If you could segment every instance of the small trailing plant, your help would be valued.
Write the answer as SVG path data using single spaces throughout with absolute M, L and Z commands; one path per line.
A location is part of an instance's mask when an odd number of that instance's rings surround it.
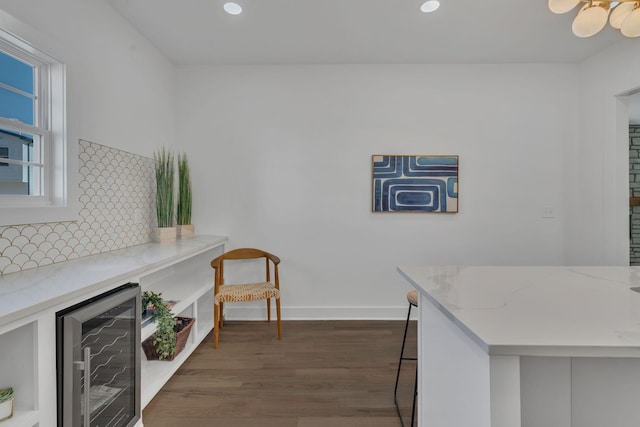
M 0 403 L 7 401 L 12 398 L 14 393 L 13 389 L 9 387 L 10 388 L 0 389 Z
M 157 329 L 153 336 L 153 343 L 160 360 L 167 358 L 175 354 L 176 350 L 176 340 L 177 334 L 174 329 L 176 324 L 176 320 L 171 311 L 166 304 L 160 293 L 156 293 L 151 291 L 146 291 L 142 293 L 141 301 L 142 305 L 142 310 L 151 309 L 151 314 L 153 321 L 157 323 Z
M 190 171 L 186 154 L 178 154 L 178 191 L 177 214 L 177 224 L 182 225 L 186 225 L 191 224 L 192 200 L 192 193 L 190 175 Z
M 175 175 L 174 160 L 173 154 L 168 150 L 164 148 L 154 154 L 155 164 L 156 186 L 156 210 L 158 227 L 172 227 L 174 218 L 174 179 Z

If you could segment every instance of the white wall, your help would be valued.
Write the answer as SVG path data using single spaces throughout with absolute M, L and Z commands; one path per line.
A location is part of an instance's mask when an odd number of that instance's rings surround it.
M 580 111 L 580 136 L 576 147 L 580 166 L 578 186 L 579 197 L 576 201 L 572 224 L 569 230 L 570 262 L 580 264 L 629 265 L 628 221 L 629 217 L 628 186 L 628 118 L 626 94 L 640 87 L 640 46 L 635 39 L 624 39 L 612 47 L 591 58 L 580 65 L 580 84 L 581 88 Z
M 572 65 L 543 65 L 337 66 L 281 66 L 177 67 L 176 105 L 178 144 L 189 154 L 194 178 L 194 221 L 197 231 L 230 235 L 230 247 L 257 246 L 281 255 L 284 317 L 402 317 L 406 309 L 405 291 L 409 288 L 394 270 L 398 264 L 565 264 L 568 180 L 577 166 L 571 159 L 571 141 L 576 140 L 578 86 Z M 456 214 L 371 214 L 371 154 L 451 154 L 460 156 L 460 212 Z M 557 218 L 542 219 L 543 206 L 553 205 Z M 235 316 L 253 316 L 254 312 L 237 310 Z
M 407 307 L 403 292 L 408 289 L 395 271 L 395 265 L 409 263 L 458 264 L 624 264 L 628 263 L 626 105 L 619 95 L 640 87 L 640 45 L 628 38 L 579 65 L 303 66 L 175 67 L 103 0 L 1 0 L 0 7 L 48 38 L 47 44 L 62 48 L 69 65 L 70 124 L 77 137 L 148 156 L 163 144 L 189 153 L 195 181 L 195 221 L 198 232 L 229 234 L 231 246 L 260 246 L 283 257 L 283 301 L 287 317 L 387 317 L 401 315 Z M 370 155 L 375 154 L 456 154 L 460 156 L 460 213 L 451 215 L 407 214 L 374 214 L 370 212 Z M 557 218 L 549 220 L 540 217 L 544 205 L 553 205 Z
M 148 196 L 130 199 L 121 195 L 108 202 L 106 210 L 96 213 L 100 203 L 94 204 L 94 200 L 104 201 L 123 178 L 134 176 L 140 181 L 128 183 L 126 195 L 136 195 L 148 186 L 146 163 L 133 155 L 120 156 L 120 163 L 102 170 L 114 173 L 107 188 L 103 185 L 89 194 L 77 190 L 82 183 L 77 168 L 86 164 L 85 177 L 103 165 L 86 152 L 82 162 L 78 162 L 78 138 L 149 157 L 157 147 L 174 143 L 174 67 L 166 58 L 102 0 L 0 0 L 0 27 L 21 37 L 66 64 L 67 74 L 69 194 L 70 206 L 63 217 L 60 212 L 53 212 L 44 219 L 32 209 L 11 209 L 12 219 L 1 223 L 16 227 L 0 227 L 0 235 L 6 248 L 10 241 L 12 257 L 0 248 L 0 274 L 86 255 L 95 249 L 102 251 L 150 241 L 149 222 L 154 220 L 145 215 L 153 209 Z M 56 249 L 65 248 L 64 256 L 43 256 L 23 243 L 34 237 L 33 230 L 77 230 L 79 226 L 81 236 L 68 232 L 57 234 Z M 116 236 L 108 225 L 119 217 L 133 225 L 126 235 Z M 141 166 L 140 170 L 120 172 L 124 164 Z M 26 223 L 42 223 L 36 227 L 15 226 Z M 92 149 L 92 153 L 116 152 L 112 150 Z M 0 209 L 0 218 L 7 220 L 6 210 Z M 81 238 L 90 239 L 88 250 Z M 136 218 L 134 206 L 144 219 Z
M 170 62 L 108 5 L 102 0 L 1 0 L 0 5 L 1 9 L 31 27 L 34 33 L 44 34 L 46 40 L 41 43 L 45 51 L 50 47 L 67 65 L 68 79 L 69 123 L 72 129 L 71 136 L 149 156 L 159 146 L 172 144 L 174 140 L 173 101 L 174 67 Z

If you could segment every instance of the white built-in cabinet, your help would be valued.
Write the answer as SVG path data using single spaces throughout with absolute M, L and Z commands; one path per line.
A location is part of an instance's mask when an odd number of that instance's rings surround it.
M 143 409 L 213 328 L 213 271 L 209 264 L 212 259 L 224 252 L 225 236 L 198 236 L 194 239 L 160 244 L 147 244 L 82 258 L 25 271 L 0 276 L 0 388 L 10 386 L 14 388 L 14 417 L 1 423 L 0 427 L 56 427 L 56 345 L 55 312 L 129 282 L 139 282 L 143 291 L 148 290 L 161 293 L 164 299 L 178 301 L 172 310 L 178 316 L 195 317 L 196 321 L 184 350 L 172 361 L 147 361 L 141 350 L 141 401 Z M 142 340 L 154 333 L 156 326 L 152 323 L 142 328 Z
M 185 349 L 172 361 L 147 361 L 143 353 L 141 366 L 142 372 L 142 391 L 141 402 L 143 409 L 166 382 L 213 328 L 214 324 L 213 315 L 214 294 L 213 287 L 213 271 L 209 264 L 212 259 L 223 253 L 223 247 L 216 247 L 178 263 L 160 269 L 150 274 L 141 277 L 139 282 L 143 291 L 150 290 L 161 292 L 164 299 L 178 301 L 172 309 L 174 315 L 182 317 L 192 317 L 197 320 L 191 330 Z M 155 324 L 151 323 L 142 328 L 142 341 L 150 336 L 155 330 Z

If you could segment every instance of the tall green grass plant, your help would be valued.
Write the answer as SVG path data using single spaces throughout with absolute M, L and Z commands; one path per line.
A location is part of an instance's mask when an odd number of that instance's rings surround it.
M 170 227 L 174 226 L 174 179 L 175 175 L 174 158 L 173 154 L 168 150 L 164 148 L 154 154 L 155 163 L 156 185 L 156 210 L 158 227 Z
M 178 191 L 177 214 L 177 225 L 186 225 L 191 224 L 192 202 L 192 192 L 189 166 L 186 154 L 178 154 Z

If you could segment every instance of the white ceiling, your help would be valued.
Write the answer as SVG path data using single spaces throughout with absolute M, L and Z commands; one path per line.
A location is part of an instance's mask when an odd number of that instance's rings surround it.
M 106 0 L 175 64 L 358 64 L 539 63 L 579 62 L 625 38 L 609 26 L 596 36 L 586 39 L 575 37 L 570 30 L 576 11 L 557 16 L 549 11 L 546 0 L 440 0 L 441 8 L 429 15 L 419 11 L 422 0 L 235 0 L 245 8 L 243 15 L 233 16 L 224 13 L 222 6 L 227 0 Z M 628 98 L 631 122 L 640 123 L 640 94 Z
M 430 15 L 418 11 L 423 0 L 236 0 L 244 7 L 244 14 L 237 16 L 227 15 L 222 8 L 223 0 L 106 0 L 176 64 L 343 64 L 489 63 L 578 62 L 625 38 L 608 26 L 603 32 L 589 39 L 581 39 L 571 34 L 571 23 L 575 14 L 555 15 L 548 10 L 546 0 L 440 0 L 441 8 Z

